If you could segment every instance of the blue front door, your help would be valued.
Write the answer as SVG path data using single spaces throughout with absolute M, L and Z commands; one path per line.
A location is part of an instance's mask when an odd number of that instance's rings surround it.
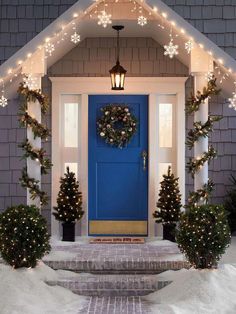
M 148 152 L 148 97 L 143 95 L 134 96 L 132 95 L 98 95 L 89 97 L 89 182 L 88 191 L 89 195 L 88 199 L 89 235 L 147 235 L 148 225 L 148 166 L 144 166 L 143 152 Z M 130 109 L 131 113 L 137 118 L 138 124 L 138 130 L 127 147 L 121 149 L 107 145 L 97 132 L 97 128 L 96 121 L 102 114 L 100 109 L 110 104 L 116 104 L 127 105 Z

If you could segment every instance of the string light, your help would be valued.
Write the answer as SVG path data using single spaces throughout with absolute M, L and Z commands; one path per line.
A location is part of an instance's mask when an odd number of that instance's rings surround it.
M 170 38 L 170 41 L 168 45 L 164 45 L 164 50 L 165 48 L 164 55 L 166 56 L 170 56 L 168 57 L 172 59 L 175 55 L 178 55 L 178 45 L 174 45 L 173 42 L 172 28 L 171 26 L 170 36 L 169 34 Z
M 214 73 L 212 71 L 209 71 L 205 74 L 205 78 L 208 82 L 214 79 Z
M 4 81 L 2 78 L 2 94 L 0 98 L 0 106 L 4 108 L 5 107 L 8 105 L 8 101 L 6 97 L 5 96 L 5 90 Z
M 138 25 L 143 26 L 145 26 L 147 23 L 147 18 L 142 15 L 138 17 Z
M 191 41 L 193 40 L 188 40 L 185 44 L 185 49 L 186 49 L 188 54 L 190 54 L 190 53 L 192 50 L 194 46 L 193 42 Z
M 37 77 L 33 76 L 31 73 L 27 75 L 28 76 L 23 77 L 23 85 L 26 89 L 27 87 L 31 90 L 37 89 L 38 85 L 38 81 Z
M 75 22 L 72 23 L 73 27 L 73 31 L 75 32 L 71 35 L 71 42 L 73 42 L 75 44 L 79 43 L 81 39 L 81 36 L 77 33 L 76 29 L 76 25 Z
M 55 48 L 54 44 L 49 41 L 47 43 L 46 41 L 45 48 L 46 53 L 47 53 L 50 55 L 48 56 L 52 56 L 52 54 L 55 50 Z
M 45 44 L 39 45 L 37 49 L 41 49 L 44 45 L 45 49 L 50 57 L 55 50 L 55 45 L 49 41 Z M 149 13 L 149 15 L 153 13 L 158 14 L 159 18 L 165 18 L 168 23 L 168 16 L 166 12 L 158 12 L 158 7 L 154 6 Z M 165 55 L 169 55 L 171 59 L 176 55 L 177 49 L 177 45 L 173 45 L 173 40 Z M 65 39 L 68 34 L 64 30 L 65 27 L 63 27 L 61 32 L 54 35 L 58 38 L 62 32 L 63 33 L 61 39 L 57 41 L 57 45 L 58 44 Z M 107 23 L 103 23 L 103 17 L 100 22 L 98 21 L 99 25 L 102 25 L 103 27 L 107 27 L 107 25 L 111 24 L 111 14 L 107 14 Z M 229 73 L 232 73 L 232 69 L 227 69 L 226 67 L 226 72 L 219 81 L 220 84 L 229 77 Z M 132 14 L 137 8 L 136 2 L 133 0 L 129 1 L 134 4 L 134 8 L 130 10 Z M 96 0 L 97 4 L 98 3 L 104 2 L 104 11 L 106 14 L 106 9 L 107 5 L 105 1 L 100 1 Z M 88 10 L 83 11 L 83 16 L 88 14 L 92 16 L 93 14 Z M 218 58 L 218 62 L 223 65 L 225 61 L 221 58 Z M 183 34 L 186 34 L 186 31 L 182 28 L 178 31 Z M 93 5 L 93 12 L 97 13 L 98 4 L 97 6 L 96 4 L 95 9 Z M 75 12 L 72 16 L 74 18 L 78 18 L 79 14 Z M 8 75 L 13 73 L 13 69 L 9 69 L 7 72 Z M 161 29 L 165 28 L 162 23 L 157 24 Z M 78 39 L 79 34 L 76 33 L 77 36 L 73 36 L 78 43 L 79 37 Z M 23 60 L 19 60 L 17 65 L 21 65 L 23 62 Z M 33 53 L 29 52 L 27 57 L 31 57 Z M 177 28 L 177 26 L 173 24 L 170 20 L 169 23 Z M 213 55 L 212 51 L 206 51 L 211 55 Z M 142 10 L 142 6 L 140 6 L 138 11 Z M 185 49 L 189 52 L 189 47 Z M 5 104 L 5 99 L 1 102 Z M 113 3 L 117 3 L 120 1 L 118 0 Z M 203 49 L 205 47 L 201 44 L 200 44 Z M 193 38 L 190 38 L 190 41 L 193 41 Z M 72 23 L 69 21 L 68 25 Z M 166 49 L 168 46 L 166 44 Z M 12 82 L 12 79 L 9 81 Z M 72 39 L 74 38 L 69 38 Z

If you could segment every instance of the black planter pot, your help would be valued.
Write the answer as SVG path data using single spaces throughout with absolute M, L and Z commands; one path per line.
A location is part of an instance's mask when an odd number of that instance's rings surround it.
M 63 234 L 62 241 L 67 241 L 74 242 L 75 240 L 75 223 L 73 222 L 66 222 L 62 223 L 63 230 Z
M 173 225 L 163 225 L 163 240 L 168 240 L 172 242 L 176 242 L 175 237 L 175 229 L 176 225 L 175 224 Z

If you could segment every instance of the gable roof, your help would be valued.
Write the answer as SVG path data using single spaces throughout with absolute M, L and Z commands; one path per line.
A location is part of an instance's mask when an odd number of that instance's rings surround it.
M 179 53 L 178 57 L 185 65 L 189 65 L 189 56 L 184 48 L 184 43 L 191 38 L 214 58 L 216 62 L 223 66 L 226 72 L 230 72 L 233 80 L 236 73 L 236 61 L 224 51 L 205 36 L 160 0 L 146 0 L 146 2 L 138 0 L 136 2 L 143 7 L 147 14 L 151 14 L 149 24 L 142 28 L 137 26 L 136 20 L 127 18 L 127 12 L 123 11 L 125 17 L 124 22 L 126 26 L 125 31 L 121 34 L 124 36 L 147 36 L 152 37 L 162 45 L 167 44 L 171 26 L 174 33 L 179 34 L 175 41 L 179 46 Z M 21 69 L 21 63 L 34 53 L 38 49 L 45 46 L 45 40 L 50 38 L 50 42 L 56 45 L 58 38 L 62 38 L 66 33 L 70 35 L 74 23 L 79 23 L 79 30 L 82 38 L 89 37 L 114 36 L 114 32 L 109 28 L 98 27 L 96 19 L 86 19 L 85 17 L 95 10 L 100 1 L 84 0 L 78 1 L 64 13 L 30 41 L 5 62 L 0 67 L 0 78 L 3 78 L 6 82 L 10 80 L 13 74 Z M 68 40 L 61 40 L 60 44 L 52 55 L 47 60 L 47 66 L 49 67 L 75 46 Z M 116 15 L 116 11 L 111 14 L 117 16 L 112 19 L 118 21 L 120 16 Z M 165 25 L 164 30 L 156 26 L 159 25 Z

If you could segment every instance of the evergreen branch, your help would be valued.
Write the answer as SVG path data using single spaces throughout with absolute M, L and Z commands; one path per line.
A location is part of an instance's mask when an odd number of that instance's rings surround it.
M 27 127 L 27 126 L 31 127 L 32 131 L 34 135 L 34 140 L 36 137 L 40 137 L 42 139 L 46 139 L 50 136 L 50 132 L 47 127 L 40 123 L 34 118 L 33 118 L 29 115 L 27 111 L 24 113 L 20 113 L 19 116 L 19 122 L 21 127 Z
M 195 206 L 200 200 L 204 200 L 207 204 L 209 199 L 210 194 L 213 190 L 214 189 L 214 185 L 213 181 L 209 179 L 207 183 L 203 185 L 203 188 L 201 189 L 199 189 L 195 192 L 190 192 L 188 200 L 188 205 L 184 206 L 187 208 L 192 207 L 190 206 Z
M 217 157 L 217 152 L 214 148 L 213 146 L 209 146 L 208 151 L 203 153 L 203 154 L 200 158 L 194 159 L 196 158 L 190 158 L 188 163 L 187 164 L 187 168 L 189 174 L 190 172 L 193 178 L 194 178 L 195 173 L 199 171 L 202 166 L 207 162 L 209 163 L 212 160 Z
M 203 125 L 201 121 L 195 122 L 194 121 L 193 127 L 194 125 L 194 129 L 191 129 L 188 133 L 186 144 L 190 150 L 191 149 L 194 147 L 194 143 L 203 137 L 209 137 L 209 132 L 213 132 L 214 121 L 215 122 L 219 121 L 224 117 L 220 116 L 217 116 L 209 115 L 207 121 Z
M 41 93 L 41 90 L 30 90 L 27 86 L 25 87 L 23 83 L 21 83 L 18 89 L 18 93 L 21 97 L 21 99 L 22 103 L 27 105 L 28 102 L 36 102 L 36 100 L 38 101 L 41 107 L 41 113 L 44 115 L 48 112 L 49 108 L 49 97 Z
M 208 97 L 219 94 L 221 90 L 217 88 L 216 82 L 216 78 L 211 79 L 213 80 L 208 81 L 207 87 L 204 87 L 202 93 L 199 91 L 198 90 L 195 97 L 193 94 L 192 94 L 186 102 L 186 112 L 188 115 L 198 111 L 200 107 L 200 106 Z
M 43 174 L 47 174 L 49 169 L 52 167 L 52 163 L 51 163 L 50 159 L 45 157 L 46 153 L 46 152 L 43 148 L 39 149 L 34 149 L 28 139 L 25 139 L 21 144 L 17 145 L 25 151 L 23 158 L 31 158 L 31 159 L 39 162 L 41 167 L 41 173 Z
M 48 201 L 48 197 L 46 193 L 40 189 L 39 184 L 40 183 L 38 180 L 29 177 L 27 171 L 27 167 L 24 167 L 22 171 L 22 175 L 20 179 L 19 180 L 22 187 L 25 188 L 29 189 L 30 197 L 33 201 L 34 200 L 38 197 L 39 197 L 41 206 L 42 205 L 47 205 Z

